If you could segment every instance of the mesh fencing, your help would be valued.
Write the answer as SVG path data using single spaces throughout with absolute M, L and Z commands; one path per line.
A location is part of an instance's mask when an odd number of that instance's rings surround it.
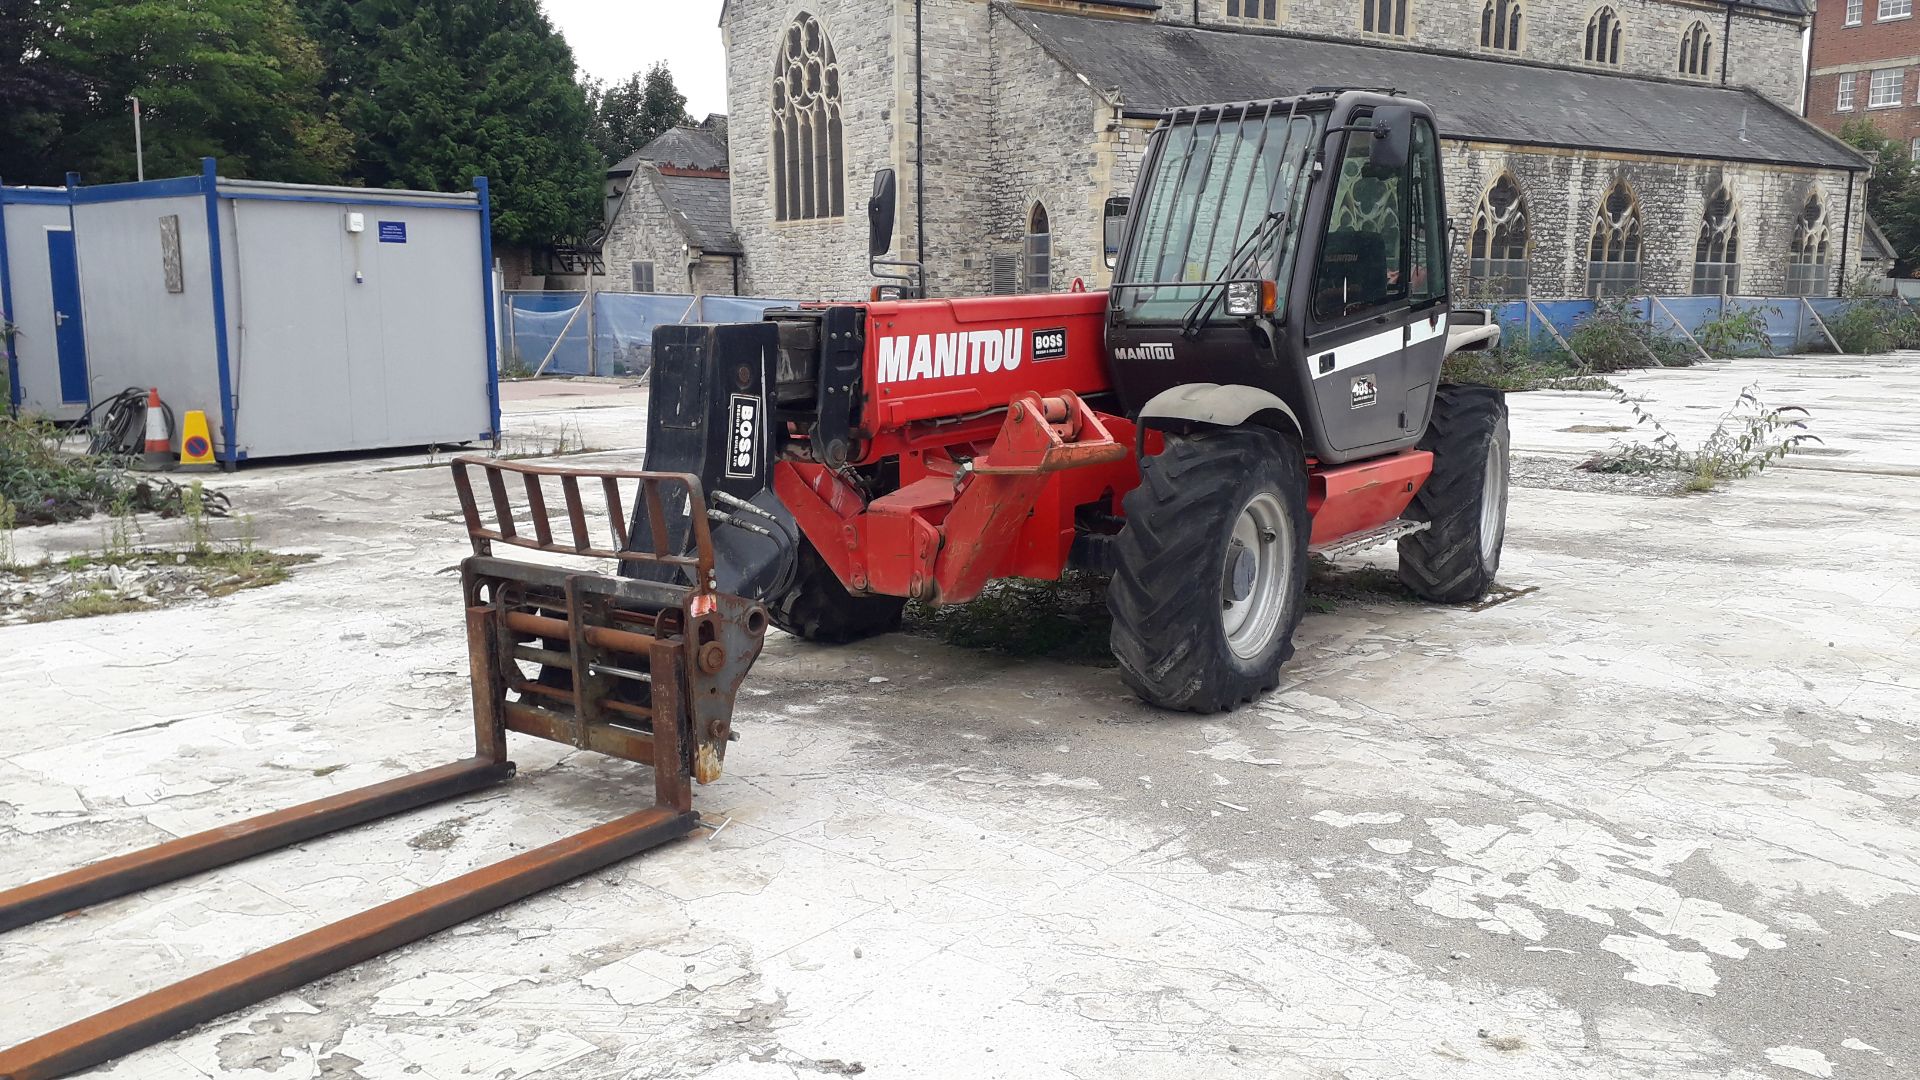
M 579 291 L 505 292 L 504 335 L 501 362 L 503 373 L 511 376 L 546 375 L 637 376 L 650 368 L 654 327 L 662 324 L 758 321 L 767 308 L 795 305 L 798 301 L 768 298 L 650 293 L 594 293 L 591 313 L 586 306 L 587 293 Z

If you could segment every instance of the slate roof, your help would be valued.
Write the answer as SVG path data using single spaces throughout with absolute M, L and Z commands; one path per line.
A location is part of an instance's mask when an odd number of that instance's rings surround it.
M 609 175 L 630 175 L 642 162 L 703 170 L 728 170 L 728 147 L 723 135 L 716 135 L 713 129 L 705 127 L 677 127 L 668 130 L 607 170 Z M 724 132 L 724 117 L 721 116 L 718 131 Z
M 1065 66 L 1085 76 L 1097 90 L 1113 91 L 1128 114 L 1149 114 L 1179 106 L 1286 96 L 1320 85 L 1394 87 L 1431 105 L 1444 137 L 1514 144 L 1648 153 L 1682 157 L 1862 169 L 1867 163 L 1844 144 L 1750 90 L 1269 34 L 1203 30 L 1143 21 L 1098 18 L 1017 8 L 1001 0 L 995 6 Z M 1770 3 L 1798 4 L 1800 0 L 1765 0 Z
M 742 255 L 744 250 L 731 225 L 730 182 L 724 177 L 678 175 L 669 170 L 650 168 L 646 171 L 663 203 L 690 246 L 709 254 Z

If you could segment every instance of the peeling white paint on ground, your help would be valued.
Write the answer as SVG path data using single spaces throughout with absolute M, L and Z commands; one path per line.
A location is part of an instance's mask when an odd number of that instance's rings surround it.
M 1823 1053 L 1817 1050 L 1784 1044 L 1766 1049 L 1766 1057 L 1773 1064 L 1811 1076 L 1825 1078 L 1833 1077 L 1833 1067 Z

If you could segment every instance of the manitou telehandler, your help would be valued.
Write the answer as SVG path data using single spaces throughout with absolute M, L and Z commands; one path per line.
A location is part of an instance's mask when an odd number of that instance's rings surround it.
M 721 561 L 720 588 L 765 601 L 776 625 L 810 641 L 842 642 L 894 628 L 906 599 L 962 604 L 998 577 L 1057 578 L 1070 567 L 1111 574 L 1112 646 L 1127 684 L 1154 705 L 1202 711 L 1230 708 L 1274 687 L 1301 613 L 1310 551 L 1334 555 L 1397 539 L 1402 580 L 1420 597 L 1450 604 L 1480 599 L 1497 571 L 1506 508 L 1508 423 L 1499 391 L 1440 383 L 1444 354 L 1497 341 L 1498 328 L 1450 311 L 1448 234 L 1438 143 L 1428 108 L 1389 92 L 1324 91 L 1284 100 L 1178 109 L 1158 125 L 1140 174 L 1110 290 L 1053 295 L 875 302 L 774 311 L 761 324 L 661 328 L 654 372 L 648 467 L 688 472 L 782 520 L 772 536 L 734 533 Z M 874 259 L 891 246 L 893 177 L 883 172 L 870 207 Z
M 0 892 L 0 932 L 508 779 L 507 732 L 543 737 L 652 766 L 654 803 L 615 821 L 376 907 L 0 1052 L 0 1080 L 40 1080 L 94 1065 L 685 834 L 696 825 L 691 785 L 719 777 L 738 688 L 760 650 L 768 620 L 809 641 L 846 642 L 896 627 L 905 601 L 965 603 L 998 577 L 1056 578 L 1071 567 L 1111 574 L 1112 644 L 1126 682 L 1147 702 L 1190 711 L 1228 709 L 1275 686 L 1301 612 L 1310 551 L 1334 555 L 1397 539 L 1402 580 L 1419 596 L 1446 603 L 1479 599 L 1498 568 L 1507 496 L 1507 414 L 1498 391 L 1439 382 L 1444 354 L 1497 341 L 1498 329 L 1450 310 L 1441 158 L 1429 109 L 1388 91 L 1325 90 L 1281 100 L 1176 109 L 1157 126 L 1137 184 L 1109 291 L 949 300 L 905 299 L 772 310 L 761 323 L 658 328 L 644 472 L 598 472 L 461 457 L 452 469 L 474 555 L 462 563 L 476 743 L 473 758 L 195 835 Z M 869 209 L 876 274 L 919 269 L 888 260 L 894 213 L 892 175 L 880 174 Z M 498 558 L 496 544 L 542 552 L 537 562 Z M 618 563 L 614 576 L 587 569 L 587 560 Z

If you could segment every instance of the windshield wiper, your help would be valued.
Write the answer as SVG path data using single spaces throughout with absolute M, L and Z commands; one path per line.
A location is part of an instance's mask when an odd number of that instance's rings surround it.
M 1263 242 L 1275 225 L 1286 220 L 1289 214 L 1283 209 L 1268 212 L 1230 256 L 1227 264 L 1220 275 L 1207 284 L 1201 294 L 1187 310 L 1182 319 L 1182 335 L 1190 339 L 1197 335 L 1198 327 L 1209 319 L 1224 293 L 1224 285 L 1244 272 L 1245 267 L 1262 248 Z

